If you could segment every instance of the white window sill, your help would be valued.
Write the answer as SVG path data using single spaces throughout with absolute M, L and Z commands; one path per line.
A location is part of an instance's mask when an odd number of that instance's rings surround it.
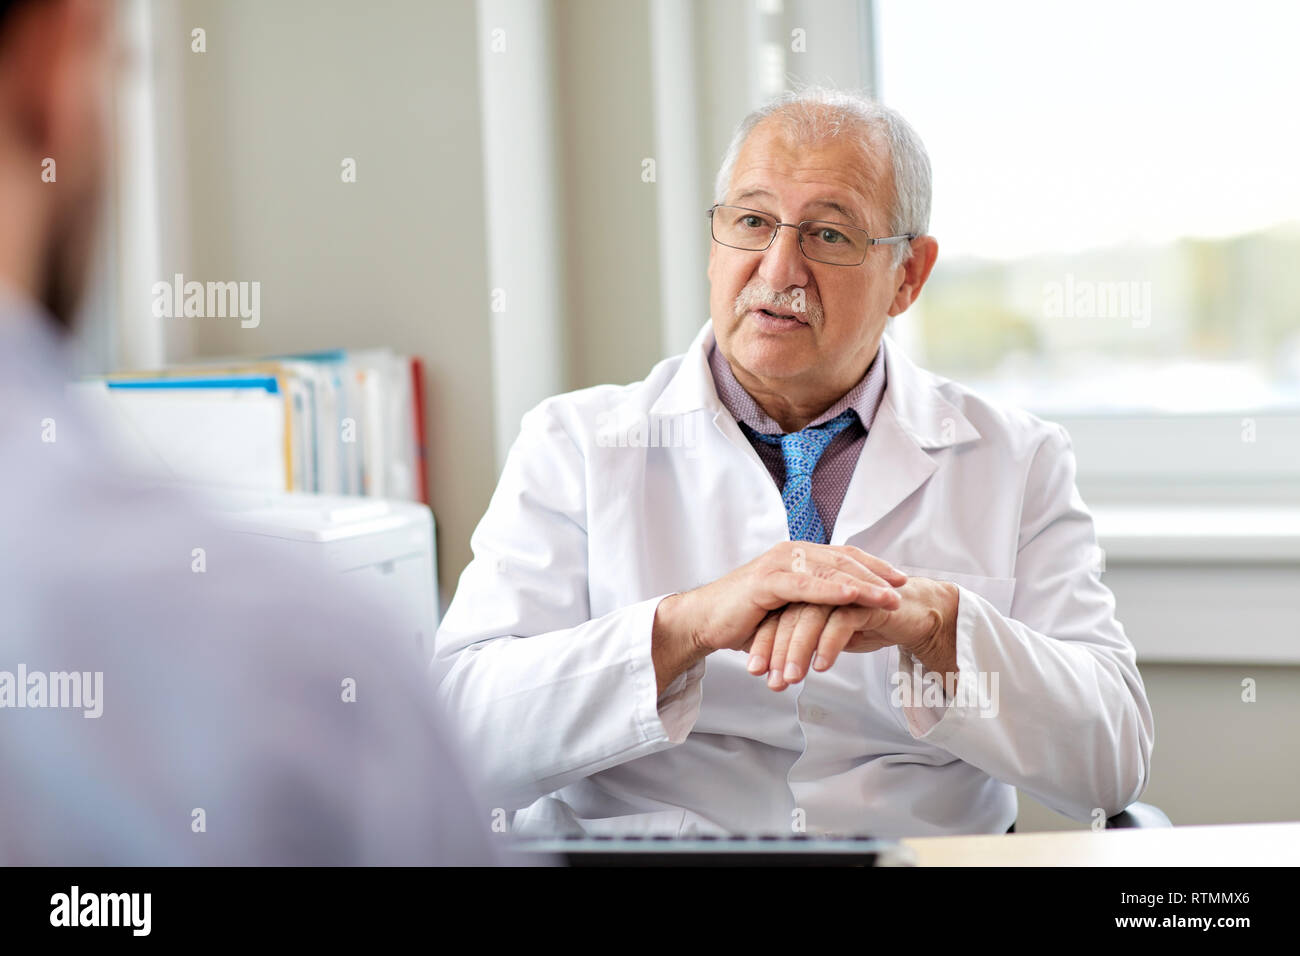
M 1300 507 L 1109 506 L 1093 508 L 1103 559 L 1103 579 L 1116 597 L 1118 616 L 1143 663 L 1234 665 L 1300 665 Z
M 1099 542 L 1107 563 L 1300 563 L 1300 507 L 1271 506 L 1265 507 L 1212 506 L 1200 507 L 1181 505 L 1175 507 L 1106 505 L 1092 508 Z

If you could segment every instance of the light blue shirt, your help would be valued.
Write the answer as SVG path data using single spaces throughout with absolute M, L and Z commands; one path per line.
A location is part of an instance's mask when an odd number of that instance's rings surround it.
M 318 581 L 282 562 L 272 566 L 244 540 L 218 531 L 180 491 L 145 488 L 118 473 L 99 438 L 65 401 L 66 355 L 47 318 L 12 298 L 0 301 L 0 700 L 3 705 L 7 672 L 11 695 L 0 715 L 0 865 L 351 864 L 487 864 L 511 861 L 502 835 L 493 834 L 491 808 L 479 805 L 464 782 L 459 751 L 434 705 L 414 651 L 386 635 L 384 614 L 338 587 L 323 594 Z M 31 674 L 103 674 L 93 707 L 16 706 L 12 694 L 20 672 L 32 701 L 41 702 Z M 193 548 L 205 548 L 204 571 L 194 571 Z M 347 679 L 355 683 L 355 702 L 343 700 Z

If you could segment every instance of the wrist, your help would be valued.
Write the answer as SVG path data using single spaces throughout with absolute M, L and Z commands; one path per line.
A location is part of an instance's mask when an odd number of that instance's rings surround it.
M 959 607 L 960 594 L 958 588 L 950 582 L 935 581 L 925 603 L 923 623 L 920 636 L 907 647 L 911 655 L 922 662 L 929 670 L 956 671 L 956 619 Z
M 713 650 L 705 646 L 700 637 L 689 592 L 666 596 L 656 608 L 652 629 L 652 657 L 656 672 L 659 693 L 679 675 L 692 667 Z
M 655 643 L 671 649 L 676 653 L 681 649 L 690 646 L 694 641 L 687 615 L 683 613 L 683 606 L 686 600 L 686 594 L 679 592 L 664 597 L 656 608 L 653 627 Z

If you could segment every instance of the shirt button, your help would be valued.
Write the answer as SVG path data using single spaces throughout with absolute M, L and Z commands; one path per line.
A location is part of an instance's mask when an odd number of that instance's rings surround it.
M 812 723 L 821 723 L 827 718 L 827 712 L 819 706 L 813 705 L 806 708 L 804 715 L 805 719 Z

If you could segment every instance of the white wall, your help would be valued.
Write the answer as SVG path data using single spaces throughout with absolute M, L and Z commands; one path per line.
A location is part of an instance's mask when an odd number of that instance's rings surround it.
M 610 3 L 603 0 L 563 0 L 555 5 L 562 184 L 565 191 L 569 353 L 568 384 L 572 388 L 608 382 L 628 382 L 641 379 L 662 356 L 658 243 L 655 186 L 641 181 L 642 159 L 655 155 L 649 42 L 649 5 L 643 0 Z M 709 311 L 706 300 L 699 308 L 701 325 Z
M 469 0 L 432 4 L 416 0 L 361 3 L 344 0 L 182 0 L 175 42 L 187 51 L 181 63 L 192 257 L 178 261 L 175 250 L 164 250 L 163 276 L 180 270 L 201 280 L 259 280 L 262 288 L 262 321 L 256 330 L 212 320 L 194 330 L 197 355 L 252 355 L 323 348 L 385 345 L 423 357 L 426 367 L 430 489 L 438 530 L 441 588 L 446 599 L 470 554 L 468 540 L 495 484 L 485 240 L 473 4 Z M 206 29 L 207 53 L 188 53 L 192 27 Z M 339 176 L 344 156 L 357 160 L 357 182 L 345 185 Z

